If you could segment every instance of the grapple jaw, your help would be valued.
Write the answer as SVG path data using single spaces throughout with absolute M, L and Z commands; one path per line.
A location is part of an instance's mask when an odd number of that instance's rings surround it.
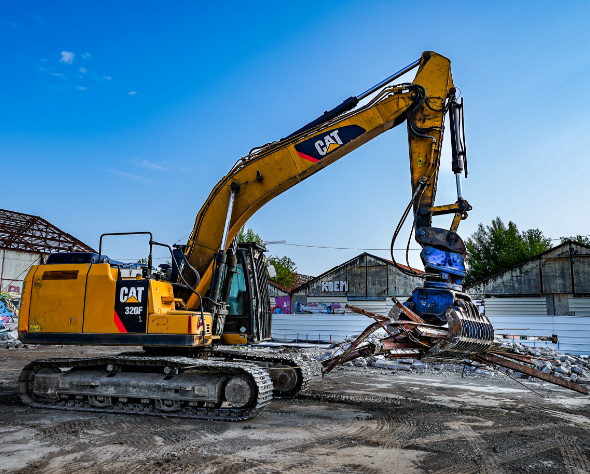
M 486 316 L 481 314 L 470 300 L 458 299 L 455 306 L 448 307 L 445 312 L 446 325 L 429 324 L 405 305 L 393 298 L 395 305 L 387 316 L 370 312 L 354 306 L 346 305 L 347 309 L 373 319 L 375 322 L 366 328 L 345 350 L 334 357 L 323 361 L 324 373 L 328 373 L 336 366 L 360 357 L 383 355 L 388 359 L 411 358 L 427 361 L 434 360 L 462 361 L 469 359 L 495 366 L 505 367 L 588 395 L 588 389 L 584 386 L 540 371 L 533 366 L 534 357 L 512 354 L 494 340 L 494 327 Z M 385 331 L 386 337 L 375 337 L 374 333 L 380 329 Z

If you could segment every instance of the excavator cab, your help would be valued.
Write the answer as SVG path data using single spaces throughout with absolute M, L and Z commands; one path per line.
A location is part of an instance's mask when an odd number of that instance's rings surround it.
M 216 269 L 219 275 L 219 285 L 211 285 L 218 288 L 217 293 L 210 289 L 205 296 L 205 305 L 214 317 L 215 321 L 214 325 L 216 332 L 225 344 L 255 344 L 271 339 L 271 314 L 267 280 L 267 261 L 265 256 L 266 248 L 256 243 L 251 242 L 234 244 L 226 257 L 228 264 L 224 263 Z M 185 269 L 187 264 L 183 260 L 183 246 L 178 246 L 173 250 L 176 261 L 175 268 Z M 179 277 L 179 271 L 172 273 L 172 281 Z M 186 298 L 186 291 L 181 289 L 178 293 Z
M 262 342 L 271 338 L 271 320 L 272 314 L 270 308 L 267 278 L 267 270 L 265 252 L 265 248 L 255 243 L 239 243 L 236 250 L 237 264 L 231 283 L 228 300 L 224 302 L 227 306 L 227 310 L 222 337 L 224 342 L 228 344 L 249 344 Z M 224 279 L 228 277 L 226 272 Z

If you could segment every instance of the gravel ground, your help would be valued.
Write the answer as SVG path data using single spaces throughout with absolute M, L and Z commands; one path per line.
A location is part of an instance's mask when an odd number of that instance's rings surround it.
M 23 406 L 17 396 L 16 381 L 21 368 L 35 358 L 88 356 L 119 352 L 122 348 L 30 348 L 0 349 L 0 472 L 95 473 L 144 472 L 181 473 L 330 473 L 353 472 L 368 473 L 499 473 L 503 472 L 560 473 L 590 472 L 590 397 L 530 379 L 518 379 L 541 395 L 536 395 L 517 382 L 497 373 L 477 375 L 475 369 L 464 372 L 462 366 L 428 366 L 424 369 L 398 370 L 351 366 L 338 368 L 324 378 L 316 377 L 307 391 L 293 400 L 274 400 L 258 418 L 236 423 L 207 422 L 148 416 L 127 416 L 33 409 Z M 310 358 L 317 357 L 321 350 L 303 349 Z

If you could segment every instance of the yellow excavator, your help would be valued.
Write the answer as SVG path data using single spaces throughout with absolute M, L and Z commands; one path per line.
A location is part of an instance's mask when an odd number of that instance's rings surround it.
M 213 420 L 240 420 L 253 416 L 274 397 L 291 397 L 305 388 L 311 371 L 301 360 L 267 351 L 236 350 L 235 346 L 259 343 L 272 337 L 264 248 L 254 244 L 238 244 L 235 237 L 250 217 L 270 200 L 386 131 L 406 121 L 409 139 L 412 198 L 394 235 L 395 240 L 407 215 L 413 213 L 416 239 L 423 248 L 422 257 L 426 272 L 415 272 L 399 265 L 401 271 L 425 278 L 424 286 L 416 289 L 400 315 L 409 314 L 413 320 L 404 324 L 422 325 L 438 336 L 438 355 L 450 354 L 456 345 L 462 354 L 481 353 L 493 343 L 493 328 L 461 290 L 464 267 L 465 245 L 455 231 L 471 207 L 461 194 L 461 174 L 467 170 L 463 125 L 463 104 L 457 100 L 448 59 L 434 52 L 424 52 L 421 58 L 361 94 L 352 97 L 285 138 L 251 150 L 215 186 L 199 212 L 187 245 L 172 247 L 155 241 L 150 232 L 139 232 L 149 238 L 148 264 L 137 269 L 103 256 L 103 239 L 127 234 L 102 234 L 98 253 L 71 252 L 51 254 L 44 264 L 33 266 L 25 279 L 19 322 L 19 340 L 29 344 L 143 346 L 144 352 L 80 359 L 46 359 L 33 361 L 24 368 L 19 379 L 20 396 L 30 406 L 65 409 L 157 414 Z M 458 198 L 454 204 L 434 206 L 445 119 L 449 115 L 454 169 Z M 152 269 L 153 246 L 168 247 L 172 264 Z M 432 227 L 432 216 L 452 213 L 453 219 L 449 230 Z M 392 86 L 392 82 L 416 67 L 415 81 Z M 449 335 L 436 330 L 450 320 L 461 329 Z

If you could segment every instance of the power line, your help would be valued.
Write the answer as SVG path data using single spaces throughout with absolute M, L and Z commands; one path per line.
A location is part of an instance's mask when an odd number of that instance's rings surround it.
M 311 248 L 327 249 L 340 250 L 350 250 L 373 251 L 389 251 L 391 248 L 364 248 L 344 247 L 340 247 L 324 246 L 303 244 L 289 243 L 282 241 L 273 241 L 269 242 L 264 242 L 265 244 L 270 245 L 283 245 L 300 247 Z M 408 250 L 415 251 L 421 251 L 421 248 L 411 248 Z M 553 241 L 557 241 L 562 239 L 561 237 L 559 238 L 550 238 L 549 240 Z M 394 251 L 405 251 L 405 248 L 395 248 Z M 585 236 L 578 236 L 581 237 L 590 237 L 590 234 Z
M 371 251 L 390 251 L 390 248 L 367 248 L 345 247 L 322 246 L 318 245 L 314 245 L 291 243 L 282 240 L 280 241 L 268 241 L 262 242 L 266 245 L 282 245 L 299 247 L 308 248 L 313 248 L 335 250 L 348 250 Z M 118 258 L 115 260 L 128 261 L 136 261 L 139 259 L 127 258 Z M 154 257 L 153 260 L 171 259 L 169 257 Z M 410 248 L 409 251 L 421 251 L 421 248 Z M 405 248 L 395 248 L 394 251 L 405 251 Z M 562 240 L 560 238 L 551 238 L 548 240 L 555 241 Z M 590 235 L 579 236 L 582 237 L 590 237 Z
M 568 239 L 568 237 L 561 237 L 559 238 L 550 238 L 549 240 L 553 241 L 565 239 Z M 584 238 L 586 237 L 590 237 L 590 235 L 577 236 L 577 235 L 575 236 L 569 236 L 572 237 L 576 237 L 574 238 L 580 237 Z
M 113 260 L 120 261 L 129 261 L 136 262 L 141 259 L 145 259 L 147 257 L 141 257 L 139 258 L 113 258 Z M 159 260 L 166 259 L 170 260 L 171 257 L 167 256 L 169 257 L 153 257 L 152 260 Z
M 285 243 L 276 245 L 283 245 L 300 247 L 313 248 L 325 249 L 344 250 L 352 250 L 373 251 L 389 251 L 391 248 L 361 248 L 343 247 L 339 247 L 323 246 L 302 244 L 288 243 Z M 408 250 L 418 251 L 423 250 L 420 248 L 411 248 Z M 405 251 L 405 248 L 399 248 L 393 250 Z

